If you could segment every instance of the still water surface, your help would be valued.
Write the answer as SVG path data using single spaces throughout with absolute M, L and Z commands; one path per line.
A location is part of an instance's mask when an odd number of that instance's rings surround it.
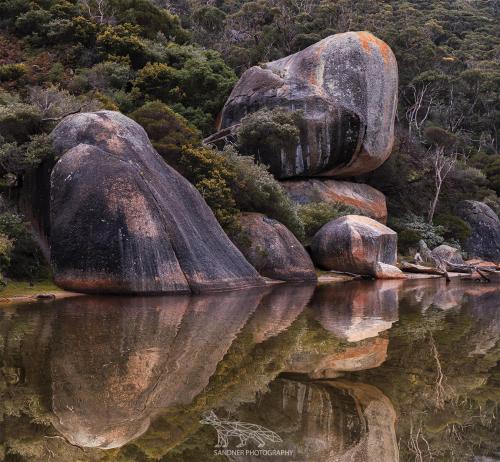
M 452 282 L 448 287 L 442 280 L 414 281 L 356 282 L 321 286 L 279 285 L 265 289 L 190 297 L 76 297 L 48 303 L 10 305 L 0 311 L 0 460 L 13 461 L 287 461 L 315 462 L 338 461 L 500 461 L 500 425 L 497 417 L 500 398 L 500 285 Z

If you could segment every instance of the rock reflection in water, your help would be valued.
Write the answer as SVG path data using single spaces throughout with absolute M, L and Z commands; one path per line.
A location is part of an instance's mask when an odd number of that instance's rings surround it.
M 216 440 L 215 430 L 199 423 L 202 414 L 213 409 L 220 418 L 234 418 L 268 427 L 283 437 L 284 443 L 265 447 L 294 450 L 294 461 L 398 461 L 396 438 L 402 441 L 400 458 L 407 461 L 416 455 L 410 452 L 412 429 L 424 432 L 436 461 L 458 448 L 465 454 L 476 453 L 476 440 L 495 448 L 491 434 L 495 419 L 494 390 L 498 388 L 498 334 L 500 329 L 499 286 L 452 283 L 448 286 L 442 281 L 391 281 L 374 283 L 358 282 L 322 287 L 291 285 L 194 297 L 153 297 L 149 298 L 83 297 L 36 305 L 13 307 L 0 313 L 0 433 L 0 460 L 13 461 L 149 461 L 178 462 L 211 460 Z M 443 389 L 436 389 L 437 363 L 445 377 Z M 447 421 L 460 422 L 455 433 L 447 431 Z M 280 459 L 256 457 L 240 461 Z
M 244 421 L 256 421 L 268 428 L 273 428 L 284 440 L 279 446 L 293 451 L 292 461 L 297 462 L 323 462 L 328 461 L 345 462 L 349 461 L 364 462 L 393 462 L 399 460 L 394 424 L 396 416 L 393 406 L 387 397 L 378 389 L 370 385 L 351 382 L 343 380 L 302 382 L 294 380 L 278 379 L 271 384 L 268 392 L 259 399 L 255 405 L 241 407 L 237 417 Z M 238 461 L 265 461 L 265 457 L 242 456 L 233 458 Z M 273 457 L 276 462 L 290 460 L 290 455 Z
M 317 319 L 325 329 L 337 336 L 350 342 L 354 342 L 376 336 L 381 332 L 390 328 L 393 322 L 398 319 L 398 290 L 404 283 L 400 280 L 386 281 L 369 282 L 357 281 L 339 286 L 331 285 L 320 286 L 315 293 L 311 305 L 317 312 Z
M 357 371 L 377 367 L 385 361 L 387 353 L 388 339 L 378 335 L 391 327 L 398 318 L 398 289 L 402 286 L 402 281 L 381 281 L 373 283 L 354 282 L 340 286 L 336 285 L 318 286 L 310 303 L 314 319 L 333 337 L 344 341 L 343 347 L 320 353 L 316 351 L 300 351 L 295 354 L 289 368 L 290 372 L 306 373 L 310 378 L 333 378 L 346 371 Z
M 58 305 L 53 335 L 58 339 L 51 354 L 52 394 L 52 409 L 56 417 L 55 426 L 71 443 L 79 446 L 108 448 L 119 447 L 143 433 L 148 427 L 150 418 L 156 409 L 189 403 L 205 386 L 237 334 L 257 307 L 261 297 L 260 291 L 247 291 L 245 295 L 245 305 L 241 304 L 241 293 L 235 292 L 215 295 L 188 297 L 129 298 L 104 298 L 85 297 L 74 300 L 66 299 Z

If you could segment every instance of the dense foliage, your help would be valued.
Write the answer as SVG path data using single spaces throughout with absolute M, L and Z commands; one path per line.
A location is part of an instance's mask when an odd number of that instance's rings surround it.
M 10 191 L 23 185 L 23 175 L 53 156 L 47 135 L 61 118 L 70 113 L 104 108 L 122 111 L 143 125 L 159 153 L 198 187 L 226 229 L 237 228 L 238 211 L 261 211 L 287 224 L 300 238 L 311 234 L 331 212 L 322 203 L 297 211 L 268 172 L 237 155 L 201 148 L 201 138 L 215 131 L 216 119 L 239 74 L 251 66 L 293 53 L 327 36 L 349 30 L 369 30 L 389 44 L 398 59 L 400 79 L 396 138 L 392 156 L 383 166 L 359 179 L 375 186 L 387 196 L 390 216 L 404 221 L 409 216 L 446 230 L 438 236 L 448 242 L 461 243 L 469 232 L 454 214 L 454 205 L 461 199 L 481 199 L 499 213 L 500 161 L 498 142 L 500 68 L 498 58 L 500 43 L 498 6 L 495 2 L 450 0 L 342 0 L 268 1 L 220 0 L 208 3 L 201 0 L 171 0 L 167 3 L 148 0 L 0 0 L 0 185 L 15 205 L 17 194 Z M 296 143 L 300 114 L 263 110 L 246 118 L 240 130 L 236 146 L 240 153 L 258 157 L 259 150 L 287 148 Z M 435 185 L 437 158 L 451 167 L 438 192 Z M 411 246 L 418 233 L 410 226 L 400 227 L 406 247 Z

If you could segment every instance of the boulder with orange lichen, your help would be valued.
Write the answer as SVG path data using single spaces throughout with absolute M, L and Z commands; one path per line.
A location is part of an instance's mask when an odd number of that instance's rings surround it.
M 376 221 L 367 217 L 355 215 L 348 215 L 331 221 L 322 227 L 312 239 L 311 250 L 313 261 L 322 268 L 377 277 L 380 272 L 380 263 L 395 266 L 397 259 L 397 236 L 396 232 Z
M 394 132 L 394 121 L 397 99 L 398 75 L 396 59 L 389 46 L 368 32 L 349 32 L 330 36 L 297 53 L 275 61 L 252 67 L 245 72 L 233 90 L 223 109 L 220 120 L 221 136 L 226 134 L 231 127 L 237 126 L 246 115 L 262 108 L 283 107 L 292 110 L 303 110 L 303 121 L 300 128 L 300 140 L 295 146 L 279 149 L 263 146 L 256 155 L 259 161 L 269 166 L 273 174 L 279 178 L 302 176 L 353 176 L 374 170 L 388 158 L 393 144 Z
M 387 220 L 387 210 L 386 199 L 383 193 L 368 185 L 359 183 L 329 179 L 316 179 L 282 181 L 281 184 L 287 192 L 291 199 L 298 204 L 305 204 L 313 202 L 323 202 L 334 203 L 338 202 L 355 208 L 365 215 L 378 221 L 385 224 Z
M 54 149 L 61 157 L 52 171 L 51 180 L 51 233 L 50 237 L 51 259 L 56 283 L 66 289 L 79 292 L 108 293 L 176 293 L 201 292 L 263 285 L 262 279 L 225 234 L 199 192 L 185 179 L 165 163 L 153 148 L 144 130 L 135 122 L 118 112 L 100 111 L 93 113 L 81 113 L 66 117 L 52 132 Z

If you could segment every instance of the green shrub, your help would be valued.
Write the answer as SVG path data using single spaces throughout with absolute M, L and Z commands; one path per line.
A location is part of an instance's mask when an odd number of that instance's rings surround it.
M 196 187 L 212 210 L 215 216 L 223 228 L 230 233 L 236 231 L 238 213 L 231 186 L 234 182 L 235 178 L 235 174 L 228 162 L 221 154 L 214 150 L 207 148 L 186 147 L 183 150 L 176 167 L 181 174 L 185 177 Z
M 204 147 L 184 147 L 178 161 L 175 165 L 176 169 L 192 183 L 202 195 L 220 223 L 229 234 L 234 235 L 239 232 L 238 215 L 240 211 L 262 213 L 281 222 L 291 230 L 299 239 L 303 239 L 303 226 L 297 214 L 295 206 L 279 183 L 267 170 L 264 166 L 255 164 L 251 158 L 239 155 L 234 149 L 229 148 L 222 152 Z
M 16 80 L 22 77 L 26 72 L 26 66 L 23 64 L 5 64 L 0 66 L 0 82 Z
M 444 236 L 445 228 L 438 225 L 429 224 L 423 217 L 409 213 L 401 218 L 394 218 L 390 220 L 389 225 L 391 228 L 398 232 L 398 236 L 402 233 L 406 232 L 403 238 L 403 243 L 408 246 L 408 242 L 413 243 L 416 236 L 425 241 L 429 248 L 432 249 L 443 243 L 445 240 Z M 403 252 L 409 249 L 402 247 L 400 252 Z
M 470 235 L 472 231 L 470 225 L 463 220 L 458 217 L 454 215 L 448 214 L 442 214 L 437 216 L 434 220 L 434 224 L 438 225 L 444 228 L 443 236 L 447 241 L 454 240 L 458 241 L 459 243 L 463 244 Z
M 422 238 L 422 234 L 418 231 L 414 229 L 403 229 L 398 235 L 398 249 L 399 253 L 405 255 L 409 253 L 410 249 L 414 249 L 418 248 L 418 243 Z
M 27 143 L 19 144 L 15 142 L 3 142 L 1 135 L 0 138 L 0 174 L 3 175 L 10 173 L 16 175 L 24 173 L 27 170 L 35 168 L 45 159 L 53 155 L 52 143 L 48 134 L 37 134 L 30 137 L 30 139 Z
M 299 141 L 300 130 L 299 125 L 302 118 L 302 111 L 291 111 L 281 108 L 276 108 L 271 110 L 264 108 L 246 116 L 242 120 L 237 134 L 239 151 L 244 154 L 255 156 L 258 160 L 262 157 L 259 153 L 268 152 L 272 153 L 279 152 L 283 149 L 288 150 L 294 150 Z
M 0 215 L 0 234 L 4 236 L 11 241 L 12 247 L 10 254 L 10 261 L 5 269 L 5 275 L 15 279 L 26 279 L 31 280 L 39 278 L 46 277 L 48 272 L 47 265 L 42 254 L 31 233 L 28 224 L 22 216 L 14 213 L 7 212 Z
M 149 63 L 138 71 L 134 84 L 143 94 L 152 99 L 158 99 L 165 102 L 168 102 L 177 100 L 179 96 L 177 73 L 174 68 L 163 63 Z
M 201 143 L 200 134 L 196 128 L 192 127 L 186 119 L 164 104 L 159 101 L 156 101 L 147 103 L 140 108 L 130 114 L 130 117 L 140 124 L 146 131 L 154 147 L 167 163 L 178 168 L 181 154 L 181 150 L 183 146 L 195 146 Z
M 223 153 L 234 173 L 234 180 L 232 184 L 233 196 L 238 207 L 241 211 L 262 213 L 282 223 L 300 239 L 304 239 L 304 231 L 303 226 L 297 214 L 296 206 L 290 199 L 280 183 L 270 174 L 265 166 L 254 163 L 253 159 L 247 156 L 239 155 L 234 148 L 226 148 Z
M 100 91 L 117 90 L 123 90 L 132 78 L 133 72 L 127 58 L 113 61 L 106 61 L 96 64 L 89 69 L 79 69 L 76 75 L 70 83 L 70 87 L 73 91 L 80 92 L 90 91 L 91 89 Z
M 179 18 L 168 11 L 168 9 L 159 7 L 154 2 L 147 0 L 121 0 L 113 4 L 115 18 L 121 23 L 128 23 L 140 26 L 141 35 L 153 39 L 160 33 L 179 42 L 185 42 L 189 37 L 189 33 L 181 27 Z
M 351 214 L 359 214 L 359 210 L 341 203 L 319 202 L 312 202 L 298 207 L 298 215 L 303 225 L 306 242 L 309 241 L 323 225 L 339 217 Z
M 13 241 L 3 234 L 0 234 L 0 282 L 3 282 L 3 275 L 6 269 L 10 266 L 11 260 L 11 255 L 13 247 Z
M 114 26 L 109 24 L 97 37 L 96 43 L 99 52 L 104 59 L 110 59 L 114 56 L 123 57 L 129 57 L 132 65 L 136 70 L 145 65 L 151 58 L 146 42 L 139 35 L 140 29 L 138 26 L 126 23 Z
M 39 109 L 31 105 L 20 103 L 15 103 L 7 105 L 0 105 L 0 134 L 4 139 L 6 141 L 15 141 L 22 142 L 27 141 L 30 135 L 37 133 L 40 129 L 42 118 L 41 113 Z
M 182 115 L 206 134 L 213 131 L 215 117 L 222 107 L 236 80 L 235 74 L 224 62 L 219 53 L 211 50 L 204 50 L 191 46 L 182 46 L 175 44 L 170 44 L 161 49 L 161 56 L 157 57 L 163 62 L 151 62 L 138 71 L 134 84 L 146 100 L 158 99 L 171 106 L 174 110 Z

